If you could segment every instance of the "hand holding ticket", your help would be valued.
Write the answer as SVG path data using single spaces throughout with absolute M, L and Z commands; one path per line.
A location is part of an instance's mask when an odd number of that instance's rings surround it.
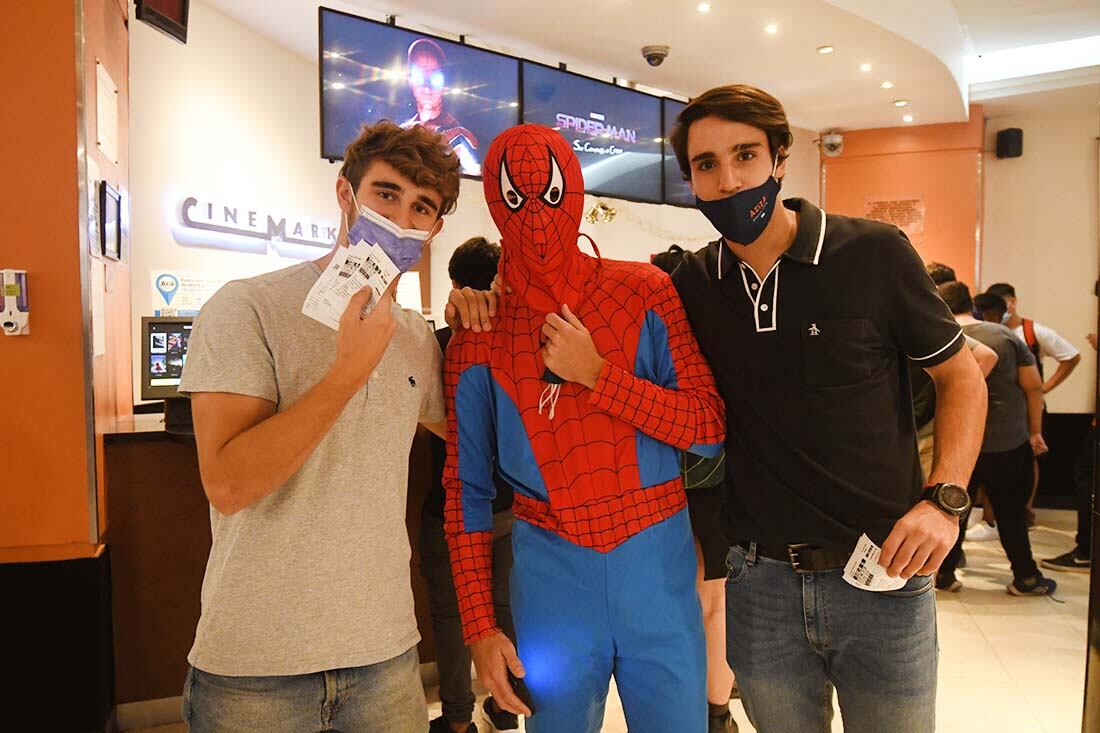
M 867 535 L 863 533 L 845 568 L 843 577 L 846 582 L 859 589 L 878 592 L 901 589 L 908 581 L 903 577 L 891 577 L 887 575 L 887 569 L 878 563 L 882 551 Z

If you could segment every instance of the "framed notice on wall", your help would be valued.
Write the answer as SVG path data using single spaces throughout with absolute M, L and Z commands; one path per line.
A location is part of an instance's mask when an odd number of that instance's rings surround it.
M 118 191 L 105 182 L 100 182 L 99 207 L 101 250 L 103 256 L 116 260 L 121 260 L 121 197 Z
M 118 88 L 110 74 L 102 63 L 97 60 L 96 65 L 96 144 L 101 153 L 112 163 L 117 165 L 119 161 L 118 141 L 119 133 Z
M 865 201 L 864 217 L 873 220 L 893 225 L 905 233 L 911 241 L 923 237 L 925 226 L 925 219 L 926 207 L 923 195 L 888 197 L 874 198 L 868 197 Z

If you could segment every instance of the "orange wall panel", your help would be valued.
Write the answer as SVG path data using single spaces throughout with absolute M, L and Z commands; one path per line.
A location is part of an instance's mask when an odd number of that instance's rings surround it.
M 0 249 L 0 267 L 27 269 L 31 312 L 29 337 L 0 336 L 0 403 L 5 419 L 3 467 L 5 479 L 0 486 L 0 547 L 85 543 L 89 541 L 88 492 L 80 257 L 78 243 L 77 152 L 77 84 L 74 34 L 75 22 L 73 3 L 8 3 L 0 29 L 0 85 L 9 101 L 0 117 L 0 142 L 5 174 L 0 182 L 0 217 L 5 223 Z

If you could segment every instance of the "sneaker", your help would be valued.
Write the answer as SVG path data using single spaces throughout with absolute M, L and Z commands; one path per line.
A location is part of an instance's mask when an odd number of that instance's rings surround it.
M 1086 558 L 1080 558 L 1075 550 L 1056 557 L 1039 561 L 1041 566 L 1048 569 L 1073 572 L 1088 573 L 1091 566 L 1090 559 Z
M 453 733 L 453 729 L 445 717 L 441 716 L 430 721 L 428 733 Z M 472 721 L 464 732 L 467 733 L 478 733 L 476 726 Z
M 937 574 L 936 579 L 936 590 L 953 593 L 961 591 L 962 584 L 953 573 L 948 574 Z
M 1040 574 L 1021 583 L 1015 580 L 1007 586 L 1007 590 L 1010 595 L 1017 596 L 1035 596 L 1050 595 L 1054 593 L 1057 587 L 1057 582 L 1052 579 L 1047 579 Z
M 501 709 L 496 704 L 493 698 L 488 696 L 483 705 L 483 713 L 486 720 L 490 725 L 490 731 L 503 731 L 518 730 L 519 726 L 519 721 L 517 715 Z
M 999 534 L 996 526 L 982 522 L 973 528 L 967 530 L 966 536 L 966 540 L 977 542 L 999 540 Z

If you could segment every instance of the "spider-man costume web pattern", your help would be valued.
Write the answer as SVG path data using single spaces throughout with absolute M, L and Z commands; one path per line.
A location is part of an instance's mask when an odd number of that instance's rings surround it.
M 447 350 L 448 449 L 445 520 L 465 638 L 469 644 L 497 632 L 491 589 L 493 467 L 516 489 L 512 602 L 520 654 L 537 711 L 527 730 L 586 731 L 601 708 L 611 673 L 616 676 L 632 730 L 686 730 L 684 710 L 705 729 L 705 659 L 695 586 L 695 560 L 679 466 L 679 450 L 716 456 L 724 439 L 724 407 L 668 276 L 648 263 L 605 261 L 582 254 L 577 245 L 583 201 L 583 180 L 579 162 L 563 137 L 544 127 L 525 125 L 505 131 L 490 146 L 483 169 L 487 204 L 502 235 L 502 277 L 512 290 L 502 300 L 491 332 L 457 332 Z M 541 329 L 549 312 L 560 312 L 564 303 L 583 322 L 605 363 L 594 389 L 559 380 L 543 365 Z M 672 696 L 687 696 L 669 707 L 678 715 L 672 729 L 660 709 Z

